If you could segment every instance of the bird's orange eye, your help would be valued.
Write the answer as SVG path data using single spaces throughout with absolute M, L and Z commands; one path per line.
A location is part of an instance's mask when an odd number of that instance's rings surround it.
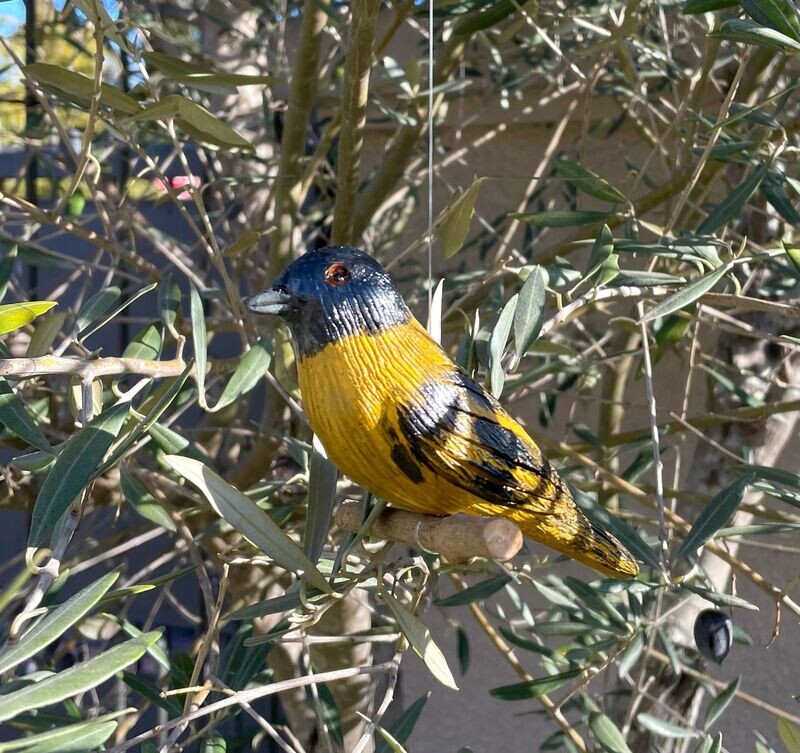
M 325 275 L 325 279 L 328 284 L 335 286 L 339 286 L 348 282 L 351 276 L 348 268 L 342 263 L 338 262 L 330 265 L 326 270 Z

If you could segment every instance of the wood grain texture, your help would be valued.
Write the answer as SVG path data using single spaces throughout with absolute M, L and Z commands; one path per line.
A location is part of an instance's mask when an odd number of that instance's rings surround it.
M 475 557 L 486 557 L 505 561 L 514 557 L 519 551 L 523 542 L 523 536 L 518 526 L 509 520 L 484 516 L 469 516 L 462 514 L 444 517 L 431 516 L 392 508 L 388 508 L 371 524 L 370 535 L 423 548 L 438 553 L 450 562 L 464 562 Z M 362 522 L 361 504 L 347 500 L 339 506 L 334 517 L 337 526 L 353 533 L 358 531 Z

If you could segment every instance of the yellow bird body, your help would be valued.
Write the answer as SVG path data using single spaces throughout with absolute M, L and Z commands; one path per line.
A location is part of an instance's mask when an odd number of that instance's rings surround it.
M 449 493 L 443 496 L 439 477 L 426 471 L 425 496 L 434 495 L 433 499 L 422 498 L 418 484 L 410 480 L 391 459 L 392 446 L 391 432 L 399 436 L 396 413 L 392 408 L 398 403 L 407 404 L 413 399 L 423 373 L 440 378 L 446 374 L 447 363 L 431 340 L 414 337 L 414 325 L 400 325 L 373 337 L 355 336 L 330 345 L 314 355 L 298 358 L 298 375 L 304 408 L 311 424 L 325 448 L 330 460 L 356 483 L 406 509 L 445 514 L 464 511 L 466 504 Z
M 614 577 L 635 577 L 639 565 L 615 538 L 592 524 L 576 506 L 567 487 L 520 424 L 507 413 L 494 398 L 457 367 L 408 310 L 376 261 L 348 247 L 334 247 L 308 253 L 292 266 L 300 264 L 300 274 L 287 270 L 272 289 L 249 301 L 252 310 L 284 314 L 291 325 L 298 351 L 298 374 L 305 412 L 332 461 L 352 480 L 398 507 L 430 514 L 466 513 L 506 517 L 516 522 L 525 535 Z M 308 282 L 307 278 L 316 274 L 318 266 L 333 291 Z M 331 269 L 347 271 L 345 282 L 330 283 Z M 292 295 L 299 300 L 293 314 L 283 310 Z M 374 274 L 381 274 L 378 294 L 373 296 Z M 349 284 L 353 287 L 349 297 L 338 297 Z M 321 309 L 312 303 L 318 299 L 326 303 Z M 370 268 L 358 276 L 361 263 Z

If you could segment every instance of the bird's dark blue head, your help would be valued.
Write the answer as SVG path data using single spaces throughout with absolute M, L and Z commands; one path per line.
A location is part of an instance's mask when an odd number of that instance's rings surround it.
M 329 246 L 308 252 L 289 265 L 270 287 L 247 300 L 247 306 L 252 312 L 279 315 L 289 324 L 300 355 L 310 355 L 328 344 L 349 336 L 360 335 L 373 335 L 410 320 L 412 316 L 402 297 L 389 276 L 378 262 L 366 253 L 349 246 Z

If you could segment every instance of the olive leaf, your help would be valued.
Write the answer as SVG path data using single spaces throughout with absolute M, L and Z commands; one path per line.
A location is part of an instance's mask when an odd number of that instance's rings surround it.
M 37 317 L 45 313 L 57 305 L 57 302 L 51 301 L 42 301 L 40 302 L 24 302 L 0 305 L 0 335 L 6 334 L 17 329 L 24 326 L 32 321 Z

